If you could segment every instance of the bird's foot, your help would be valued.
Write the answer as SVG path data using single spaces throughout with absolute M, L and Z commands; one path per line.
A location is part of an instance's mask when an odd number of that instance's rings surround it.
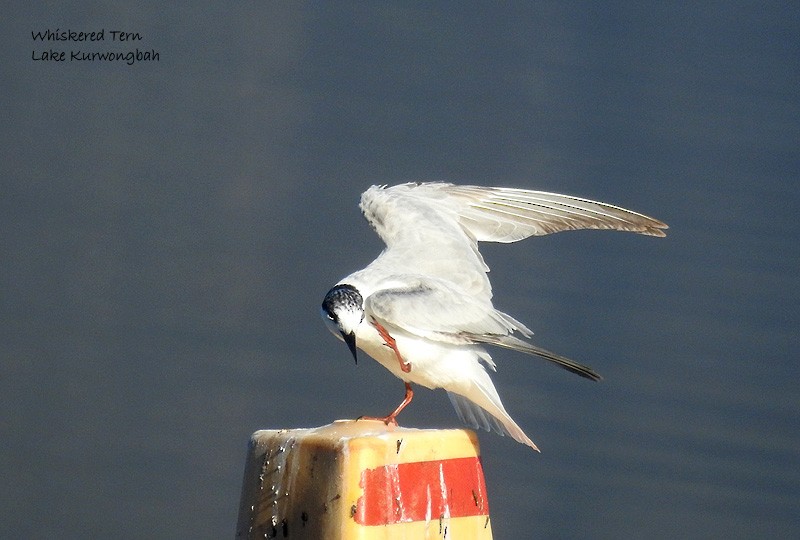
M 393 350 L 400 365 L 401 370 L 406 373 L 411 372 L 411 364 L 403 359 L 396 345 L 396 341 L 382 325 L 373 319 L 371 323 L 376 329 L 381 337 L 385 341 L 384 345 L 392 349 Z
M 396 419 L 397 415 L 413 400 L 413 391 L 409 383 L 405 382 L 405 388 L 406 390 L 404 398 L 400 405 L 391 413 L 385 417 L 379 417 L 361 416 L 356 419 L 358 420 L 371 420 L 380 421 L 387 425 L 397 426 L 399 425 Z
M 398 421 L 397 423 L 396 418 L 391 415 L 384 417 L 376 417 L 368 416 L 364 415 L 357 418 L 356 421 L 365 420 L 379 421 L 382 422 L 386 425 L 399 426 Z

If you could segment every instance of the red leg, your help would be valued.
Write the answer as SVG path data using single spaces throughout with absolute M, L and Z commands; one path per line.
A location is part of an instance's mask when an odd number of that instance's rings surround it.
M 359 419 L 372 420 L 376 420 L 384 422 L 387 425 L 392 425 L 397 426 L 396 416 L 413 400 L 413 391 L 409 383 L 404 382 L 406 390 L 404 398 L 400 405 L 391 413 L 387 416 L 382 418 L 365 416 L 360 417 Z
M 407 373 L 411 371 L 411 364 L 405 361 L 402 357 L 397 347 L 395 339 L 392 337 L 384 327 L 374 320 L 370 321 L 384 341 L 386 346 L 390 347 L 395 353 L 397 359 L 403 372 Z

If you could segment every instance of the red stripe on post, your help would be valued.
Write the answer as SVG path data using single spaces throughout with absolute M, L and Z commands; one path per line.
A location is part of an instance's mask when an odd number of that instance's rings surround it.
M 488 515 L 489 511 L 483 471 L 479 456 L 446 460 L 395 464 L 362 471 L 360 485 L 363 489 L 363 494 L 358 500 L 353 517 L 357 523 L 368 526 L 481 515 Z

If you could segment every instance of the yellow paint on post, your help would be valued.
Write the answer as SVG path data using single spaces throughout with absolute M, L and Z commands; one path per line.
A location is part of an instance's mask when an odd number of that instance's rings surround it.
M 320 428 L 258 431 L 252 435 L 245 472 L 236 538 L 244 539 L 285 538 L 364 539 L 492 539 L 488 502 L 476 434 L 468 430 L 424 430 L 385 426 L 382 422 L 342 420 Z

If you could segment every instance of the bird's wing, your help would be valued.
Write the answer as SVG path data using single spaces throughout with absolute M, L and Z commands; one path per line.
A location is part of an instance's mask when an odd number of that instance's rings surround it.
M 421 337 L 453 343 L 463 343 L 474 342 L 471 336 L 487 335 L 504 336 L 516 331 L 530 337 L 531 332 L 525 325 L 492 307 L 490 303 L 464 293 L 448 281 L 430 276 L 414 275 L 404 275 L 386 281 L 403 284 L 374 292 L 366 298 L 364 307 L 366 316 L 375 319 L 391 332 L 395 329 Z
M 361 195 L 361 209 L 369 223 L 388 247 L 364 272 L 390 274 L 419 274 L 446 279 L 456 284 L 467 294 L 487 300 L 491 298 L 491 286 L 486 275 L 489 269 L 479 251 L 476 239 L 459 223 L 458 201 L 439 189 L 429 189 L 427 185 L 405 184 L 388 188 L 373 186 Z
M 667 225 L 659 220 L 613 205 L 567 195 L 520 189 L 492 187 L 460 186 L 447 183 L 424 183 L 420 184 L 405 184 L 388 188 L 373 187 L 364 194 L 368 200 L 381 189 L 389 196 L 414 198 L 418 205 L 425 204 L 435 211 L 439 210 L 448 215 L 456 214 L 458 221 L 474 241 L 512 242 L 536 235 L 543 235 L 561 231 L 585 229 L 602 229 L 634 232 L 647 235 L 664 237 Z M 381 232 L 387 230 L 385 222 L 375 226 L 381 219 L 379 213 L 370 213 L 370 204 L 365 205 L 362 197 L 362 210 L 383 239 L 387 240 Z
M 652 218 L 611 205 L 563 195 L 518 189 L 468 186 L 458 186 L 446 183 L 400 184 L 392 187 L 374 186 L 362 194 L 360 206 L 365 217 L 388 247 L 365 272 L 422 274 L 445 279 L 457 285 L 465 293 L 488 301 L 492 296 L 491 285 L 486 274 L 489 269 L 478 249 L 478 241 L 513 242 L 531 236 L 573 229 L 612 229 L 664 237 L 665 224 Z
M 601 380 L 600 376 L 589 367 L 516 338 L 511 333 L 518 332 L 527 337 L 531 337 L 531 332 L 525 325 L 508 315 L 493 308 L 490 303 L 483 302 L 456 289 L 446 281 L 424 276 L 404 276 L 405 286 L 381 290 L 373 293 L 365 301 L 365 313 L 385 327 L 391 333 L 396 329 L 424 338 L 452 343 L 486 343 L 540 357 L 581 376 L 593 380 Z
M 602 380 L 602 377 L 590 367 L 579 363 L 563 356 L 514 337 L 510 335 L 506 336 L 484 336 L 475 336 L 475 341 L 486 343 L 513 350 L 542 358 L 566 370 L 588 379 L 595 381 Z
M 521 189 L 471 186 L 458 186 L 450 184 L 436 184 L 439 190 L 460 201 L 459 212 L 461 223 L 478 241 L 513 242 L 532 236 L 543 235 L 567 230 L 600 229 L 634 232 L 647 235 L 663 237 L 667 225 L 656 219 L 613 205 L 567 195 Z

